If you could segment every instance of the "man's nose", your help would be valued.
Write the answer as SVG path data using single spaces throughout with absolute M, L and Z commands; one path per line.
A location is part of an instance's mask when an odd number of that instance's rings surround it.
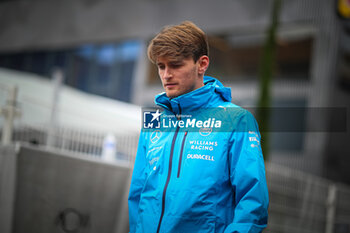
M 171 68 L 170 70 L 167 66 L 164 70 L 163 77 L 164 79 L 168 79 L 172 77 L 172 75 Z

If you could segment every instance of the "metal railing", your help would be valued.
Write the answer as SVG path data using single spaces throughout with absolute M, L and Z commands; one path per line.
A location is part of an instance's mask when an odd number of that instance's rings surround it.
M 350 187 L 343 184 L 335 183 L 329 180 L 299 171 L 274 164 L 266 163 L 266 172 L 270 198 L 269 217 L 269 223 L 267 229 L 263 232 L 284 233 L 294 232 L 303 233 L 318 233 L 322 232 L 327 233 L 346 232 L 350 232 Z
M 60 126 L 53 129 L 46 125 L 35 125 L 37 126 L 21 124 L 14 127 L 12 139 L 15 142 L 29 143 L 33 145 L 43 146 L 51 148 L 55 148 L 62 151 L 67 151 L 82 155 L 96 157 L 102 157 L 104 141 L 107 134 L 106 132 L 89 131 L 78 129 L 74 129 Z M 122 135 L 115 134 L 117 152 L 114 159 L 130 162 L 136 153 L 138 139 L 138 135 Z

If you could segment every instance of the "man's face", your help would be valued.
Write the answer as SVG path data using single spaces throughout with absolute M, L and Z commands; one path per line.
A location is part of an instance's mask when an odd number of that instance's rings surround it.
M 158 57 L 157 61 L 158 73 L 162 82 L 163 87 L 165 90 L 166 94 L 169 98 L 173 98 L 184 94 L 190 92 L 203 86 L 203 76 L 206 69 L 208 65 L 208 63 L 203 65 L 203 57 L 207 58 L 206 56 L 202 56 L 196 63 L 192 58 L 175 60 L 167 57 Z

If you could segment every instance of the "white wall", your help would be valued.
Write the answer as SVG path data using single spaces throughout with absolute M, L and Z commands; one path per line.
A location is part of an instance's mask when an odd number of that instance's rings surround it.
M 141 126 L 141 107 L 139 106 L 126 103 L 98 96 L 85 93 L 66 86 L 61 89 L 58 105 L 57 120 L 58 125 L 87 130 L 106 131 L 112 132 L 118 134 L 135 134 L 139 133 Z M 6 86 L 18 85 L 19 88 L 18 99 L 19 108 L 21 109 L 22 115 L 15 123 L 35 124 L 47 124 L 50 122 L 53 94 L 53 88 L 52 81 L 36 75 L 27 73 L 8 70 L 4 69 L 0 69 L 0 106 L 4 105 L 6 101 Z

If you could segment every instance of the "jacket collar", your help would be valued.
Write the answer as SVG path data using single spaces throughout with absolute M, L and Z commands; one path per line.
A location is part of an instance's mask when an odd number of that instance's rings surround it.
M 231 102 L 231 89 L 223 86 L 217 79 L 208 76 L 204 76 L 204 86 L 191 92 L 182 95 L 175 98 L 170 98 L 166 96 L 165 92 L 158 94 L 155 98 L 155 103 L 159 106 L 176 114 L 180 114 L 193 112 L 201 108 L 207 108 L 216 106 L 216 103 L 219 101 Z

